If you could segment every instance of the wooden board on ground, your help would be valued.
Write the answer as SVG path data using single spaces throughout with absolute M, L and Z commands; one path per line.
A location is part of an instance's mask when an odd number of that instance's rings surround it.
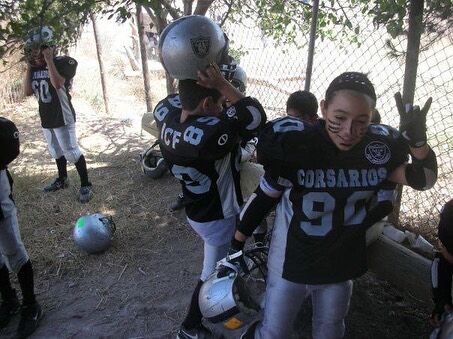
M 414 296 L 416 298 L 425 302 L 431 302 L 430 271 L 431 261 L 382 235 L 380 235 L 377 240 L 368 247 L 368 265 L 370 269 L 377 274 L 379 278 L 386 280 L 390 282 Z

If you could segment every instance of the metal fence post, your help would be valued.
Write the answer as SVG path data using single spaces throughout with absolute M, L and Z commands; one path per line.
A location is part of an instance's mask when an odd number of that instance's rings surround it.
M 420 39 L 423 28 L 423 16 L 424 0 L 411 0 L 409 6 L 409 15 L 407 43 L 403 89 L 402 97 L 404 103 L 413 103 L 416 84 L 417 71 L 419 59 Z M 398 224 L 401 204 L 402 192 L 402 186 L 398 185 L 397 190 L 397 194 L 394 206 L 394 211 L 389 217 L 389 221 L 394 224 Z
M 311 20 L 309 44 L 307 63 L 306 72 L 305 84 L 304 89 L 308 92 L 310 89 L 311 80 L 312 72 L 313 62 L 315 47 L 316 34 L 318 17 L 319 5 L 319 0 L 314 0 L 313 3 Z

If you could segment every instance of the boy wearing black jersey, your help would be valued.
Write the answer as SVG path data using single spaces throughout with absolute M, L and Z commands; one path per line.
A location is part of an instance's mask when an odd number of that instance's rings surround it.
M 293 322 L 304 299 L 311 295 L 313 307 L 313 338 L 318 339 L 342 338 L 345 330 L 344 319 L 348 311 L 353 279 L 367 272 L 365 235 L 367 228 L 387 214 L 388 210 L 383 205 L 391 206 L 392 188 L 387 189 L 388 181 L 408 185 L 419 190 L 427 189 L 433 186 L 437 177 L 437 165 L 435 155 L 426 142 L 426 115 L 432 99 L 421 109 L 416 106 L 403 105 L 400 94 L 396 96 L 398 110 L 401 116 L 400 132 L 388 126 L 369 124 L 375 106 L 376 98 L 374 87 L 365 74 L 354 72 L 346 72 L 335 78 L 329 86 L 321 106 L 324 119 L 313 125 L 306 124 L 300 120 L 289 117 L 278 119 L 269 124 L 260 135 L 257 148 L 258 158 L 264 165 L 265 173 L 258 187 L 241 213 L 239 225 L 232 242 L 232 250 L 238 251 L 243 248 L 246 239 L 270 209 L 277 205 L 275 221 L 268 261 L 268 275 L 264 316 L 262 322 L 255 323 L 244 333 L 243 338 L 290 338 Z M 372 210 L 377 194 L 379 210 Z M 409 153 L 413 162 L 407 163 Z
M 0 240 L 0 293 L 2 302 L 0 308 L 0 330 L 6 327 L 17 313 L 21 312 L 21 318 L 18 326 L 17 333 L 19 338 L 26 338 L 36 330 L 42 317 L 42 310 L 35 298 L 34 289 L 34 274 L 30 259 L 21 239 L 17 217 L 16 206 L 12 196 L 13 181 L 7 169 L 9 163 L 19 155 L 19 133 L 14 123 L 6 118 L 0 117 Z M 8 271 L 16 272 L 22 295 L 22 307 L 20 304 L 16 292 L 12 287 Z
M 245 97 L 222 76 L 217 65 L 211 65 L 203 72 L 199 72 L 199 80 L 179 80 L 179 95 L 170 95 L 156 106 L 154 115 L 160 134 L 161 151 L 170 168 L 171 173 L 180 181 L 186 202 L 185 209 L 189 224 L 204 241 L 204 258 L 201 276 L 193 293 L 188 313 L 178 333 L 178 338 L 200 338 L 210 333 L 201 323 L 202 317 L 198 304 L 199 291 L 204 280 L 213 272 L 216 262 L 226 256 L 231 238 L 235 229 L 236 219 L 243 201 L 239 183 L 240 139 L 248 137 L 262 127 L 266 119 L 265 113 L 259 102 L 252 98 Z M 231 107 L 222 109 L 223 96 L 231 102 Z
M 79 192 L 78 201 L 85 203 L 92 199 L 92 186 L 89 180 L 85 158 L 78 145 L 75 128 L 76 116 L 71 101 L 71 96 L 69 92 L 77 66 L 77 61 L 71 57 L 65 56 L 55 57 L 55 47 L 47 45 L 33 46 L 24 79 L 24 93 L 28 96 L 34 94 L 38 100 L 41 123 L 50 155 L 55 159 L 58 171 L 58 176 L 54 181 L 44 188 L 44 192 L 51 192 L 68 187 L 67 168 L 67 161 L 74 163 L 80 178 L 81 186 Z
M 440 214 L 440 219 L 438 227 L 438 234 L 440 251 L 436 252 L 436 256 L 432 263 L 431 272 L 432 283 L 433 299 L 435 305 L 431 315 L 431 324 L 438 327 L 442 314 L 447 311 L 451 311 L 453 307 L 452 302 L 452 297 L 451 293 L 452 289 L 453 261 L 453 199 L 445 204 Z

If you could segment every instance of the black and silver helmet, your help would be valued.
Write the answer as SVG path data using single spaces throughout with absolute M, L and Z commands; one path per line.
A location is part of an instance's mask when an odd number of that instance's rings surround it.
M 189 79 L 197 80 L 197 70 L 204 70 L 211 63 L 215 63 L 221 66 L 224 64 L 230 64 L 231 59 L 228 55 L 228 39 L 220 27 L 213 21 L 205 16 L 195 15 L 183 17 L 171 23 L 162 31 L 159 42 L 158 51 L 161 63 L 167 72 L 173 77 L 180 80 Z M 225 67 L 220 67 L 222 71 Z
M 157 179 L 163 176 L 168 170 L 168 166 L 165 160 L 162 156 L 161 152 L 155 149 L 159 143 L 157 142 L 152 145 L 152 146 L 142 153 L 140 155 L 140 159 L 142 170 L 145 175 L 150 177 L 154 179 Z
M 77 246 L 84 251 L 91 254 L 105 251 L 111 245 L 114 233 L 116 229 L 115 224 L 110 216 L 106 216 L 99 213 L 83 216 L 78 219 L 73 230 L 73 237 Z
M 250 272 L 246 274 L 237 267 L 228 261 L 228 257 L 218 262 L 216 270 L 210 276 L 203 284 L 200 290 L 199 297 L 199 304 L 202 315 L 207 320 L 213 323 L 223 322 L 223 325 L 228 329 L 235 330 L 249 323 L 257 314 L 261 308 L 260 304 L 264 294 L 266 281 L 267 247 L 260 247 L 244 252 L 244 257 Z M 240 252 L 233 255 L 240 255 Z

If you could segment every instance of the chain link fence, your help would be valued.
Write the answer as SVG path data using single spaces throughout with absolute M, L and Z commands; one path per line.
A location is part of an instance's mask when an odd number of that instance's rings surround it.
M 429 96 L 434 98 L 427 120 L 429 142 L 438 156 L 439 178 L 434 188 L 423 192 L 416 191 L 405 186 L 401 202 L 400 225 L 428 235 L 433 235 L 437 224 L 440 210 L 445 202 L 453 197 L 452 185 L 453 180 L 453 98 L 450 94 L 453 90 L 453 47 L 451 37 L 445 36 L 420 53 L 414 102 L 423 105 Z M 404 57 L 391 57 L 386 42 L 389 37 L 384 28 L 379 29 L 374 27 L 371 18 L 363 16 L 359 8 L 350 11 L 348 15 L 354 26 L 360 25 L 359 44 L 344 41 L 316 40 L 313 68 L 310 90 L 321 100 L 330 81 L 336 76 L 345 71 L 360 71 L 368 74 L 375 86 L 378 96 L 377 107 L 382 117 L 382 123 L 397 127 L 400 119 L 392 96 L 398 91 L 402 91 L 404 75 Z M 284 115 L 288 96 L 294 91 L 304 89 L 309 37 L 309 33 L 300 36 L 298 42 L 302 47 L 279 46 L 272 39 L 262 36 L 252 18 L 239 24 L 226 25 L 225 29 L 231 40 L 231 47 L 239 52 L 241 64 L 248 74 L 247 94 L 257 97 L 265 108 L 270 119 Z M 394 43 L 397 50 L 404 51 L 407 41 L 403 39 Z
M 400 218 L 400 225 L 419 231 L 424 234 L 433 234 L 438 221 L 439 212 L 444 203 L 453 197 L 453 100 L 453 50 L 452 37 L 445 36 L 420 53 L 414 102 L 423 105 L 430 95 L 434 99 L 427 120 L 429 142 L 438 156 L 439 172 L 438 182 L 431 190 L 420 192 L 405 187 L 403 191 Z M 371 18 L 363 16 L 358 9 L 349 9 L 348 16 L 354 26 L 360 25 L 359 45 L 341 39 L 335 41 L 316 39 L 313 68 L 310 90 L 321 100 L 328 85 L 333 78 L 344 71 L 359 71 L 368 73 L 376 88 L 378 97 L 377 108 L 381 114 L 383 123 L 397 127 L 399 120 L 393 97 L 394 93 L 402 90 L 404 74 L 404 57 L 390 57 L 386 42 L 389 37 L 384 29 L 378 29 L 373 26 Z M 297 43 L 303 48 L 277 45 L 271 38 L 264 36 L 256 26 L 256 21 L 253 17 L 244 20 L 239 24 L 226 24 L 224 28 L 230 39 L 230 45 L 240 57 L 240 63 L 246 71 L 248 76 L 247 92 L 261 101 L 271 119 L 285 114 L 286 100 L 291 93 L 304 88 L 308 53 L 309 32 L 300 32 Z M 21 98 L 23 68 L 17 66 L 6 72 L 2 72 L 2 77 L 10 80 L 0 83 L 0 110 Z M 407 42 L 403 39 L 394 43 L 397 49 L 404 51 Z M 112 39 L 119 40 L 116 35 Z

